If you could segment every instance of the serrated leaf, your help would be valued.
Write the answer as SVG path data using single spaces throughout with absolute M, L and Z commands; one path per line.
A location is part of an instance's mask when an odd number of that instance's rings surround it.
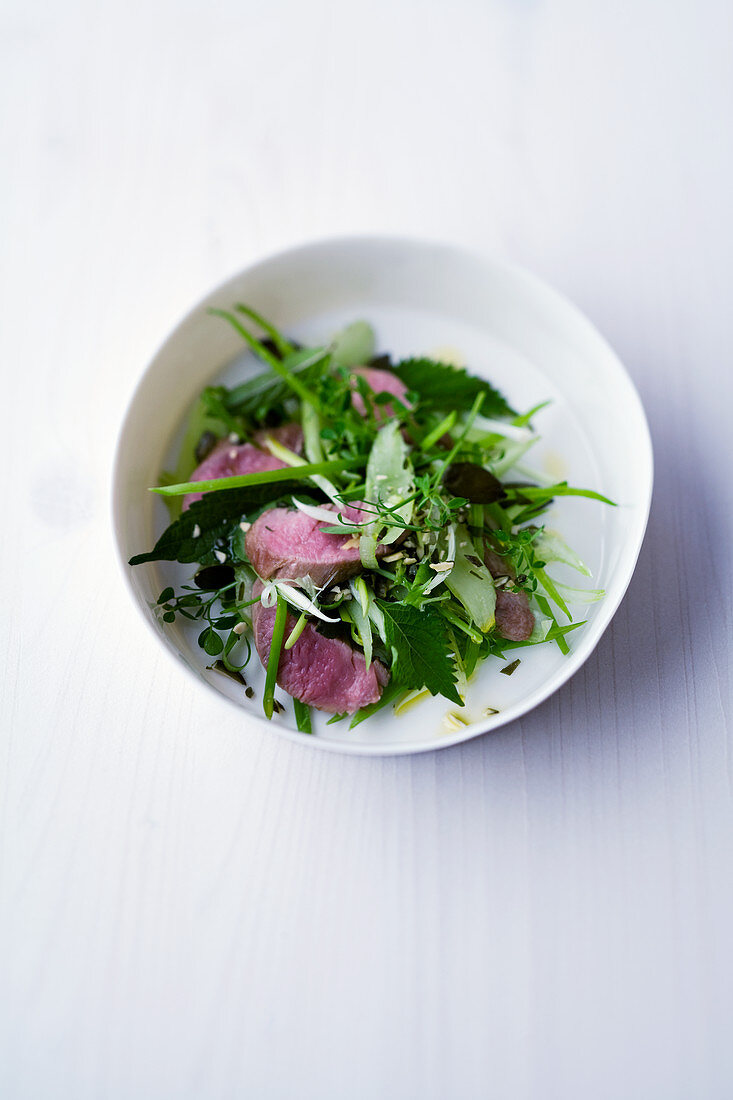
M 469 374 L 467 370 L 427 358 L 408 358 L 397 363 L 393 370 L 409 389 L 419 395 L 420 403 L 423 407 L 437 407 L 443 409 L 470 410 L 478 394 L 483 392 L 484 398 L 481 410 L 484 416 L 507 417 L 516 414 L 499 391 L 487 381 Z
M 391 671 L 395 682 L 412 689 L 426 688 L 434 695 L 442 695 L 460 706 L 462 701 L 457 691 L 455 673 L 450 654 L 450 642 L 443 619 L 428 608 L 421 610 L 409 605 L 392 603 L 379 600 L 378 605 L 383 615 L 388 649 L 392 651 L 393 660 Z
M 198 562 L 214 549 L 217 542 L 228 535 L 241 518 L 268 503 L 281 497 L 288 497 L 301 486 L 297 481 L 283 481 L 237 489 L 223 490 L 205 495 L 198 501 L 193 503 L 179 518 L 169 525 L 157 541 L 152 551 L 134 556 L 128 563 L 133 566 L 147 562 L 166 560 L 184 563 Z M 197 527 L 200 533 L 194 538 L 194 531 Z

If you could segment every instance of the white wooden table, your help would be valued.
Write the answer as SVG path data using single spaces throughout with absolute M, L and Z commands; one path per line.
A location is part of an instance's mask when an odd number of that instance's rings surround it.
M 733 1095 L 733 849 L 730 752 L 731 506 L 732 6 L 726 1 L 467 0 L 352 3 L 119 2 L 4 2 L 0 43 L 2 173 L 0 191 L 4 491 L 0 825 L 0 1096 L 22 1098 L 389 1100 L 722 1100 Z M 211 286 L 260 255 L 306 238 L 368 230 L 451 239 L 525 264 L 567 293 L 593 318 L 625 360 L 646 404 L 654 438 L 658 476 L 649 532 L 631 590 L 595 655 L 564 689 L 521 722 L 462 747 L 411 759 L 358 759 L 320 753 L 244 727 L 200 734 L 210 698 L 164 655 L 138 619 L 114 564 L 109 518 L 110 461 L 124 406 L 149 356 L 186 309 Z

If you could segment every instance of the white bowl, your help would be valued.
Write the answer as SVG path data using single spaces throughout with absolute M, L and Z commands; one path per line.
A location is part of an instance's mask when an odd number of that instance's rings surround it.
M 589 657 L 621 601 L 634 570 L 648 519 L 653 477 L 651 441 L 640 399 L 621 362 L 591 324 L 566 300 L 525 271 L 448 246 L 390 238 L 346 238 L 304 245 L 259 262 L 219 287 L 187 315 L 152 360 L 135 391 L 121 430 L 114 476 L 114 522 L 120 557 L 135 601 L 162 642 L 204 683 L 240 706 L 243 723 L 264 723 L 273 735 L 283 735 L 307 744 L 344 752 L 394 754 L 431 750 L 463 741 L 512 721 L 554 693 Z M 347 321 L 363 317 L 375 324 L 379 349 L 401 356 L 457 352 L 473 372 L 489 377 L 517 408 L 527 408 L 549 398 L 553 404 L 536 419 L 542 440 L 531 453 L 531 465 L 576 485 L 596 489 L 619 503 L 615 509 L 586 499 L 561 498 L 545 522 L 562 533 L 594 572 L 592 584 L 606 589 L 604 601 L 579 609 L 588 623 L 568 636 L 572 653 L 564 657 L 555 645 L 542 645 L 515 652 L 522 662 L 512 677 L 499 674 L 503 663 L 492 657 L 480 668 L 470 686 L 465 711 L 470 725 L 449 730 L 445 714 L 456 709 L 444 699 L 432 699 L 395 718 L 390 707 L 350 732 L 347 721 L 327 726 L 319 715 L 314 737 L 297 733 L 291 706 L 269 724 L 260 711 L 259 695 L 249 701 L 239 686 L 204 668 L 210 660 L 196 645 L 196 631 L 159 625 L 150 609 L 164 586 L 190 576 L 192 570 L 162 562 L 129 568 L 127 559 L 150 548 L 168 521 L 163 504 L 147 491 L 170 461 L 188 406 L 206 383 L 243 377 L 260 366 L 243 352 L 241 342 L 226 323 L 206 314 L 209 306 L 228 307 L 237 301 L 247 302 L 300 341 L 324 341 Z M 255 655 L 245 675 L 258 690 L 259 663 Z M 212 698 L 212 724 L 232 719 Z M 499 713 L 485 718 L 488 707 Z

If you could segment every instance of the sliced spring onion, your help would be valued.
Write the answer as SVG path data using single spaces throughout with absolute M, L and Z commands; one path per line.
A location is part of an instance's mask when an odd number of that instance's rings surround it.
M 354 598 L 348 602 L 348 613 L 355 628 L 358 634 L 360 643 L 363 647 L 367 668 L 371 665 L 372 659 L 373 639 L 371 622 L 367 614 L 363 611 L 360 603 L 358 599 Z
M 605 597 L 605 590 L 601 589 L 583 589 L 576 587 L 567 585 L 554 579 L 554 587 L 567 603 L 581 605 L 585 605 L 599 601 Z
M 365 497 L 367 502 L 378 508 L 380 504 L 394 510 L 401 520 L 408 524 L 411 520 L 414 504 L 412 497 L 414 487 L 413 468 L 408 456 L 408 448 L 401 434 L 399 421 L 393 420 L 377 432 L 367 463 Z M 376 568 L 376 543 L 382 529 L 388 526 L 380 541 L 388 545 L 404 532 L 403 526 L 389 526 L 388 517 L 378 517 L 360 539 L 360 557 L 365 568 Z
M 281 581 L 270 581 L 265 584 L 261 596 L 262 606 L 271 607 L 275 599 L 281 596 L 292 606 L 301 611 L 315 616 L 326 622 L 335 623 L 340 619 L 327 616 L 304 592 L 292 584 Z
M 534 539 L 533 548 L 538 558 L 547 562 L 559 562 L 567 565 L 588 577 L 592 575 L 590 570 L 580 558 L 568 545 L 557 532 L 551 531 L 546 528 Z
M 292 503 L 297 509 L 313 519 L 327 523 L 332 527 L 342 527 L 348 532 L 353 531 L 354 527 L 360 527 L 352 522 L 344 523 L 339 519 L 338 514 L 323 506 L 311 505 L 292 496 Z M 346 505 L 340 504 L 339 506 L 343 509 Z
M 467 528 L 461 525 L 457 530 L 455 564 L 453 569 L 446 579 L 447 587 L 464 607 L 475 624 L 482 633 L 486 633 L 493 628 L 495 620 L 496 594 L 492 576 L 475 550 Z
M 293 647 L 302 633 L 307 623 L 307 615 L 302 611 L 296 623 L 284 644 L 284 649 L 289 650 Z
M 373 327 L 367 322 L 362 320 L 358 320 L 346 326 L 335 335 L 332 342 L 332 359 L 337 366 L 350 367 L 366 364 L 373 357 L 375 349 L 375 335 Z
M 534 433 L 528 428 L 521 426 L 516 426 L 510 422 L 497 420 L 477 415 L 474 419 L 471 432 L 482 436 L 488 434 L 498 435 L 517 442 L 525 442 L 533 438 Z

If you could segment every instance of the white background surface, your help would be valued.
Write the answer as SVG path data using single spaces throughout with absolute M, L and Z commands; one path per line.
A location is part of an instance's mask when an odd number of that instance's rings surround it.
M 0 1094 L 5 1098 L 427 1098 L 717 1100 L 733 1093 L 733 922 L 731 766 L 729 742 L 731 305 L 732 7 L 722 2 L 405 2 L 25 4 L 4 0 L 0 44 L 2 159 L 0 210 L 4 454 L 0 972 Z M 358 231 L 422 234 L 468 244 L 530 266 L 583 307 L 624 358 L 646 404 L 656 448 L 657 486 L 647 541 L 627 598 L 593 658 L 555 698 L 492 737 L 424 757 L 382 760 L 328 756 L 228 722 L 216 736 L 199 732 L 210 702 L 147 634 L 116 572 L 107 515 L 113 443 L 125 404 L 147 359 L 188 306 L 222 278 L 273 249 L 318 235 Z

